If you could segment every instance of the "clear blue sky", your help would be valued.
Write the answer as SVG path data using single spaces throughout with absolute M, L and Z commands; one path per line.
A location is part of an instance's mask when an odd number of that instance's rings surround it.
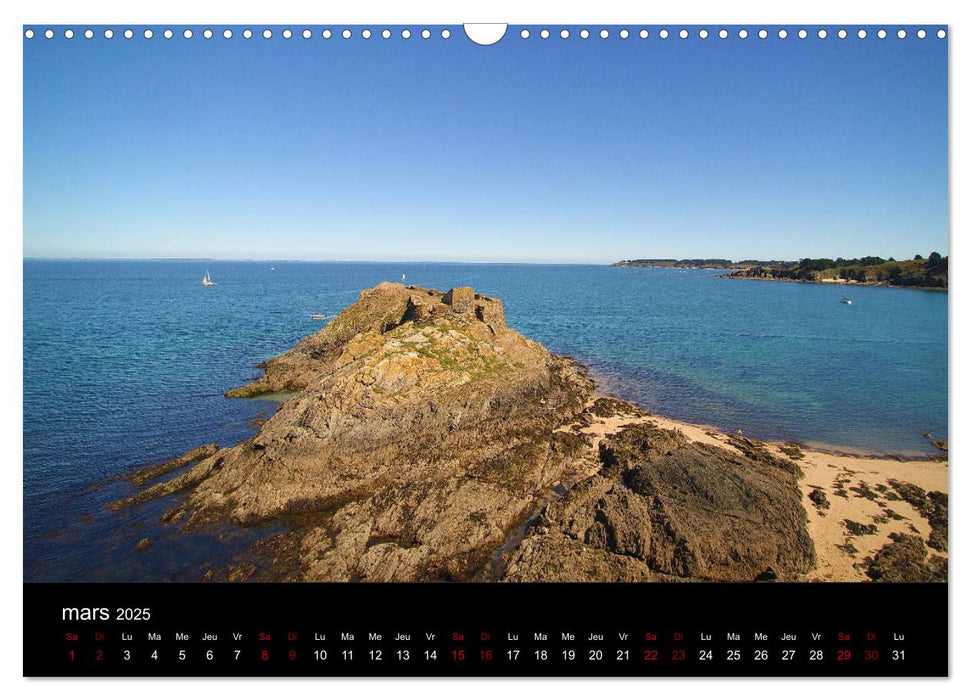
M 782 258 L 947 253 L 947 43 L 935 37 L 879 40 L 873 27 L 867 39 L 808 38 L 747 38 L 660 38 L 599 39 L 521 38 L 514 27 L 496 47 L 478 47 L 453 28 L 452 39 L 381 39 L 376 26 L 373 39 L 303 38 L 241 39 L 183 37 L 143 39 L 84 37 L 24 40 L 24 256 L 194 257 L 331 260 L 573 261 L 602 262 L 638 257 Z

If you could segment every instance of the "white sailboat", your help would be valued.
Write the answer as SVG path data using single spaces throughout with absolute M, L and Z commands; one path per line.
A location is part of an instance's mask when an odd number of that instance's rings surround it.
M 208 269 L 207 269 L 203 278 L 201 284 L 206 287 L 210 286 L 214 286 L 217 284 L 211 280 L 210 275 Z

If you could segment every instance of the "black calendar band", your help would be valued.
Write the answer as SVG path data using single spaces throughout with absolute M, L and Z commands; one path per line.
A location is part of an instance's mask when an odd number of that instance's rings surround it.
M 942 676 L 947 675 L 947 584 L 449 584 L 29 584 L 25 584 L 25 676 L 322 676 Z

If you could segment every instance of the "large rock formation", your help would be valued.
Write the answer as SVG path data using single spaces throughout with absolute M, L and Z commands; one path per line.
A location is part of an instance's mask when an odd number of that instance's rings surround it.
M 768 454 L 746 455 L 715 446 L 690 441 L 679 431 L 665 430 L 648 423 L 638 423 L 601 442 L 601 473 L 572 489 L 560 502 L 549 505 L 543 516 L 523 542 L 506 571 L 507 581 L 555 580 L 653 580 L 677 578 L 740 581 L 794 579 L 814 566 L 815 548 L 805 528 L 806 518 L 797 486 L 799 466 Z
M 367 580 L 462 579 L 477 571 L 503 539 L 507 530 L 532 504 L 536 493 L 576 466 L 584 445 L 580 438 L 554 431 L 580 412 L 594 385 L 580 368 L 506 327 L 501 302 L 464 289 L 443 293 L 384 283 L 365 292 L 324 329 L 265 365 L 265 377 L 229 395 L 255 396 L 262 392 L 297 391 L 261 428 L 256 437 L 204 459 L 187 472 L 134 498 L 140 500 L 188 488 L 187 498 L 164 518 L 190 528 L 225 516 L 244 526 L 300 513 L 304 525 L 289 543 L 300 558 L 299 578 L 322 580 Z
M 148 487 L 122 504 L 183 491 L 185 498 L 162 519 L 188 529 L 228 517 L 242 527 L 277 520 L 285 530 L 268 541 L 280 569 L 266 572 L 258 563 L 228 576 L 301 580 L 462 580 L 485 575 L 513 580 L 647 580 L 689 578 L 750 580 L 770 570 L 789 579 L 809 568 L 813 556 L 790 462 L 741 455 L 688 442 L 682 434 L 644 426 L 629 429 L 601 445 L 583 431 L 599 414 L 590 410 L 593 386 L 582 367 L 507 328 L 501 302 L 462 287 L 443 292 L 383 283 L 366 291 L 326 327 L 266 364 L 263 377 L 227 396 L 252 396 L 272 392 L 295 392 L 251 439 L 206 457 L 179 476 Z M 548 501 L 539 523 L 530 526 L 530 516 Z M 567 495 L 556 503 L 552 487 Z M 601 408 L 623 403 L 599 401 Z

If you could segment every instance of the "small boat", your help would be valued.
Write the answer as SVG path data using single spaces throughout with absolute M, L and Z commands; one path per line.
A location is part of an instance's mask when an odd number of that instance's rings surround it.
M 201 284 L 206 287 L 210 286 L 214 286 L 217 284 L 211 280 L 210 275 L 208 270 L 206 270 L 205 274 L 202 280 Z
M 843 304 L 850 305 L 853 303 L 851 299 L 847 297 L 841 297 L 839 301 Z
M 322 320 L 327 318 L 328 317 L 324 314 L 320 313 L 315 313 L 310 315 L 311 319 L 316 320 Z
M 403 273 L 401 276 L 401 281 L 405 281 L 406 277 L 407 276 Z

